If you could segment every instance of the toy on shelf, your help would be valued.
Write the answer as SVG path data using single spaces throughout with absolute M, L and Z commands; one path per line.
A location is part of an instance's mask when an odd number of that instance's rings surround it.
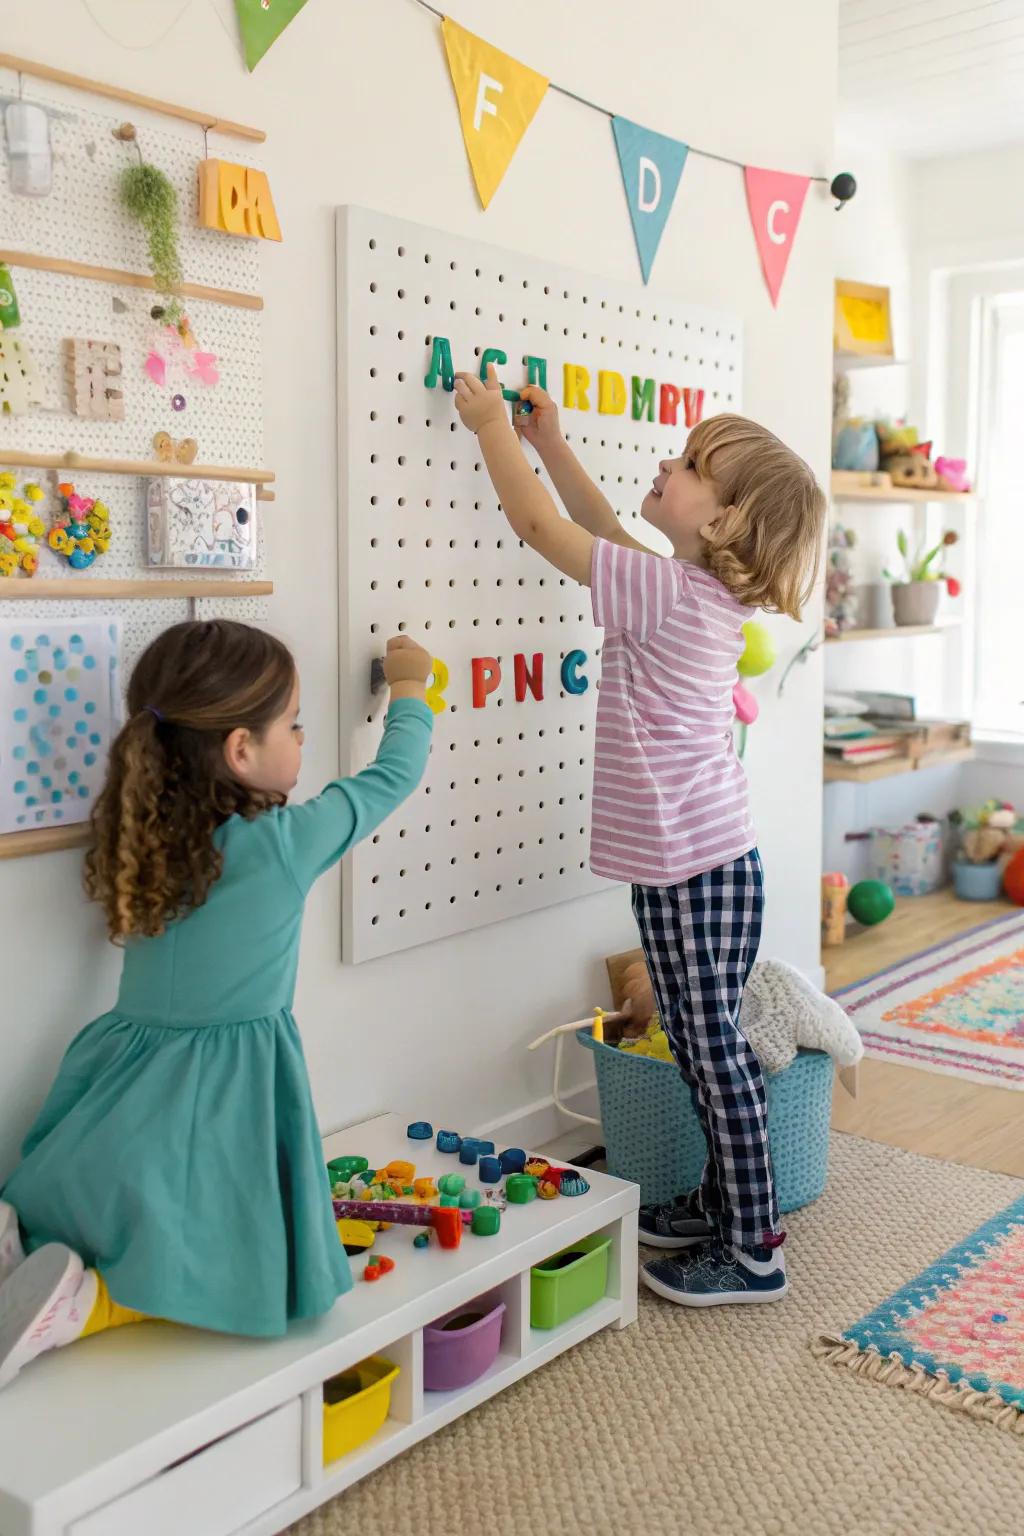
M 163 325 L 152 334 L 143 367 L 148 378 L 160 388 L 172 383 L 194 384 L 207 388 L 217 386 L 220 378 L 217 354 L 201 349 L 187 316 L 180 314 L 177 319 Z M 180 411 L 188 401 L 181 397 L 183 403 L 175 404 L 179 397 L 175 396 L 172 405 Z M 154 311 L 155 318 L 165 319 L 165 311 L 159 307 Z
M 16 475 L 4 471 L 0 476 L 0 576 L 11 577 L 20 571 L 29 577 L 35 574 L 38 562 L 38 542 L 45 532 L 44 523 L 33 508 L 45 498 L 42 488 L 36 482 L 26 482 L 18 495 Z
M 850 884 L 848 878 L 840 872 L 827 872 L 822 877 L 821 885 L 822 895 L 822 914 L 821 921 L 822 943 L 827 946 L 834 946 L 845 942 L 846 916 Z
M 524 1149 L 518 1148 L 507 1148 L 500 1155 L 499 1162 L 502 1175 L 513 1173 L 522 1172 L 525 1167 L 527 1155 Z
M 429 1140 L 433 1138 L 433 1128 L 429 1122 L 425 1121 L 417 1121 L 411 1123 L 407 1129 L 407 1137 L 412 1140 Z
M 70 338 L 65 341 L 65 369 L 72 409 L 77 416 L 94 420 L 124 422 L 125 406 L 122 378 L 121 348 L 115 343 Z
M 524 1173 L 509 1174 L 506 1181 L 505 1192 L 508 1202 L 514 1204 L 525 1204 L 537 1197 L 537 1180 L 533 1177 Z
M 53 518 L 47 540 L 50 549 L 64 558 L 73 569 L 82 570 L 89 568 L 98 557 L 106 553 L 111 540 L 108 508 L 101 500 L 80 496 L 71 482 L 62 482 L 57 488 L 62 510 Z
M 451 1249 L 460 1247 L 463 1225 L 471 1223 L 473 1213 L 454 1207 L 426 1206 L 373 1200 L 365 1201 L 336 1199 L 333 1203 L 335 1217 L 372 1220 L 393 1225 L 410 1225 L 434 1228 L 442 1248 Z
M 971 491 L 971 482 L 967 472 L 966 460 L 938 456 L 935 461 L 935 468 L 940 487 L 949 492 L 965 494 Z
M 167 432 L 161 431 L 154 435 L 152 442 L 155 458 L 162 463 L 192 464 L 198 453 L 198 444 L 195 438 L 173 439 Z
M 560 1194 L 567 1197 L 578 1197 L 587 1193 L 590 1188 L 589 1182 L 575 1170 L 564 1170 L 561 1175 L 559 1189 Z
M 876 423 L 880 452 L 880 466 L 889 475 L 893 485 L 923 490 L 938 487 L 938 477 L 931 461 L 931 441 L 920 442 L 916 428 L 902 424 L 895 425 L 883 421 Z
M 363 1280 L 372 1282 L 393 1271 L 396 1267 L 394 1259 L 384 1255 L 378 1255 L 366 1264 L 363 1273 Z
M 835 433 L 833 449 L 832 466 L 836 471 L 875 472 L 879 467 L 879 442 L 874 423 L 858 419 L 849 419 L 839 425 Z
M 825 636 L 834 636 L 857 626 L 857 602 L 850 553 L 857 541 L 853 532 L 836 523 L 829 531 L 825 599 Z
M 443 1153 L 458 1153 L 461 1147 L 462 1139 L 457 1133 L 442 1129 L 437 1132 L 436 1142 L 437 1150 Z

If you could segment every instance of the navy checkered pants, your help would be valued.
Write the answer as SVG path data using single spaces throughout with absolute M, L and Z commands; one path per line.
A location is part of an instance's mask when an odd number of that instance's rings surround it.
M 741 995 L 760 946 L 763 906 L 763 870 L 758 852 L 754 850 L 729 864 L 670 887 L 633 886 L 633 906 L 660 1012 L 673 1055 L 690 1090 L 709 1150 L 701 1185 L 701 1203 L 708 1222 L 727 1244 L 749 1249 L 777 1237 L 780 1225 L 767 1130 L 766 1092 L 760 1064 L 738 1026 Z

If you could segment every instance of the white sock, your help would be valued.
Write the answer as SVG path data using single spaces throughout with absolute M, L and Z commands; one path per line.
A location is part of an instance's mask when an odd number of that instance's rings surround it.
M 74 1296 L 61 1304 L 53 1321 L 53 1335 L 51 1347 L 60 1348 L 80 1338 L 91 1315 L 98 1294 L 98 1275 L 94 1269 L 88 1269 L 83 1274 L 81 1282 Z

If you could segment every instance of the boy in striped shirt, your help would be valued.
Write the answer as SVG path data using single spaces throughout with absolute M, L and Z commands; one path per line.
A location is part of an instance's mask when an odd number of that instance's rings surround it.
M 477 435 L 490 476 L 512 530 L 560 571 L 591 588 L 595 623 L 605 631 L 595 750 L 591 865 L 596 874 L 632 884 L 633 906 L 664 1028 L 684 1079 L 689 1084 L 709 1149 L 701 1186 L 664 1206 L 641 1208 L 640 1241 L 673 1252 L 642 1266 L 642 1279 L 658 1295 L 689 1306 L 779 1300 L 788 1290 L 768 1138 L 765 1091 L 760 1065 L 737 1025 L 742 991 L 758 950 L 763 910 L 763 876 L 749 809 L 746 779 L 733 747 L 733 692 L 744 643 L 741 625 L 756 607 L 798 618 L 815 580 L 826 501 L 808 466 L 763 427 L 733 414 L 714 417 L 692 429 L 682 458 L 662 461 L 640 511 L 672 544 L 672 557 L 658 555 L 629 536 L 562 436 L 552 398 L 535 385 L 520 391 L 533 410 L 511 423 L 492 364 L 486 384 L 472 374 L 457 375 L 456 404 L 463 422 Z M 572 520 L 566 522 L 526 461 L 516 433 L 535 446 Z

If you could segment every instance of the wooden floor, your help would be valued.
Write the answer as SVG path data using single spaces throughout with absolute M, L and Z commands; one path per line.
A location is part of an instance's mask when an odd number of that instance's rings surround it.
M 960 1163 L 1024 1177 L 1024 1092 L 987 1087 L 957 1078 L 867 1058 L 861 1063 L 858 1099 L 854 1100 L 837 1084 L 833 1120 L 836 1129 L 860 1135 L 877 1142 Z M 823 951 L 828 991 L 867 977 L 933 945 L 1016 909 L 1004 902 L 960 902 L 947 890 L 933 895 L 899 902 L 893 916 L 878 928 L 861 932 L 838 948 Z

